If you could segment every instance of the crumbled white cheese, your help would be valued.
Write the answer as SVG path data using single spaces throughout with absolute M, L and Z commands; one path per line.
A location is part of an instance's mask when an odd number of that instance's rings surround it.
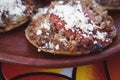
M 50 25 L 51 24 L 47 23 L 45 25 L 44 23 L 44 28 L 48 30 L 50 30 Z
M 39 29 L 36 34 L 39 35 L 43 34 L 42 33 L 41 29 L 40 31 Z
M 38 11 L 40 14 L 46 14 L 48 10 L 48 8 L 39 8 Z
M 106 42 L 111 42 L 111 39 L 106 39 Z
M 106 41 L 107 42 L 109 42 L 108 38 Z
M 41 42 L 42 43 L 46 43 L 43 39 Z
M 93 34 L 93 32 L 88 32 L 88 34 Z
M 52 49 L 54 48 L 54 44 L 51 42 L 49 42 L 49 48 Z
M 85 39 L 87 36 L 86 34 L 82 34 L 82 35 Z
M 65 2 L 62 1 L 58 1 L 59 4 L 63 4 Z
M 40 27 L 45 29 L 50 30 L 50 26 L 49 22 L 47 22 L 46 18 L 44 21 L 40 26 Z
M 95 30 L 94 29 L 93 25 L 89 24 L 88 25 L 87 29 L 88 28 L 87 30 L 91 31 Z
M 26 6 L 22 4 L 22 1 L 20 0 L 0 0 L 0 11 L 1 13 L 6 12 L 8 12 L 8 15 L 14 15 L 23 16 L 24 14 L 25 9 L 26 11 Z
M 60 43 L 61 42 L 64 42 L 68 40 L 65 38 L 59 38 Z
M 74 1 L 78 4 L 80 4 L 80 1 Z
M 64 27 L 66 28 L 59 30 L 62 32 L 66 31 L 64 30 L 69 30 L 69 29 L 73 31 L 71 32 L 76 32 L 76 30 L 78 34 L 79 33 L 83 36 L 81 37 L 87 38 L 85 37 L 89 38 L 91 34 L 93 37 L 94 38 L 99 39 L 103 41 L 105 41 L 107 34 L 106 32 L 100 32 L 99 30 L 99 26 L 96 25 L 95 22 L 94 22 L 88 17 L 88 13 L 84 13 L 82 7 L 83 6 L 79 3 L 81 3 L 80 1 L 76 1 L 77 4 L 73 5 L 69 4 L 70 3 L 66 4 L 62 4 L 62 2 L 59 2 L 59 4 L 57 4 L 53 7 L 55 8 L 53 8 L 48 11 L 47 10 L 48 9 L 44 10 L 41 10 L 41 12 L 46 13 L 46 11 L 49 13 L 47 14 L 53 14 L 57 16 L 66 23 Z M 50 30 L 50 26 L 49 21 L 48 21 L 45 19 L 40 26 L 42 27 L 40 28 L 46 28 L 44 29 Z M 53 49 L 54 48 L 56 47 L 53 43 L 49 42 L 49 47 Z M 61 42 L 65 42 L 66 40 L 66 38 L 59 38 L 60 43 Z M 63 23 L 59 22 L 56 24 L 63 25 L 61 24 Z M 96 44 L 97 42 L 98 41 L 94 41 L 93 44 Z M 94 33 L 94 30 L 97 30 L 97 33 Z M 65 43 L 64 43 L 65 45 L 67 44 Z
M 44 48 L 48 48 L 49 46 L 49 44 L 47 43 L 43 46 L 41 47 Z
M 66 30 L 73 29 L 76 25 L 76 27 L 81 29 L 82 31 L 86 32 L 93 31 L 93 30 L 95 26 L 91 25 L 93 24 L 88 24 L 88 16 L 87 18 L 83 12 L 82 7 L 80 3 L 80 1 L 77 1 L 75 2 L 79 4 L 77 4 L 72 6 L 68 4 L 64 5 L 56 5 L 53 10 L 52 8 L 49 12 L 54 14 L 58 16 L 60 19 L 64 20 L 66 24 L 65 23 L 65 28 Z
M 40 8 L 39 7 L 38 12 L 34 17 L 33 15 L 33 19 L 37 19 L 40 15 L 45 14 L 47 14 L 48 10 L 48 8 Z
M 62 25 L 62 23 L 60 22 L 57 23 L 60 25 Z
M 97 44 L 99 42 L 95 41 L 94 42 L 93 44 Z
M 50 36 L 49 35 L 51 34 L 47 32 L 46 35 Z
M 41 52 L 41 49 L 38 48 L 38 52 Z
M 59 50 L 60 48 L 59 44 L 58 43 L 55 47 L 56 50 Z
M 104 41 L 105 41 L 105 36 L 106 38 L 107 34 L 106 32 L 101 32 L 97 31 L 96 35 L 97 33 L 96 37 L 101 40 Z

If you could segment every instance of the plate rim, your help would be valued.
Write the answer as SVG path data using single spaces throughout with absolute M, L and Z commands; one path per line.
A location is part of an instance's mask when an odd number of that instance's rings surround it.
M 52 62 L 53 60 L 49 60 L 51 61 L 44 59 L 37 58 L 35 59 L 36 58 L 27 57 L 12 55 L 5 53 L 0 53 L 0 61 L 10 63 L 20 64 L 25 65 L 38 67 L 45 68 L 63 68 L 70 67 L 74 67 L 87 64 L 96 62 L 106 60 L 106 58 L 107 58 L 112 55 L 118 52 L 119 50 L 120 52 L 120 44 L 117 44 L 117 45 L 109 49 L 104 50 L 104 51 L 99 53 L 86 55 L 82 56 L 77 56 L 79 57 L 73 56 L 76 57 L 74 60 L 71 60 L 73 62 L 69 62 L 70 60 L 66 60 L 63 62 L 55 60 L 54 59 L 54 63 Z M 47 62 L 47 63 L 45 62 L 46 60 Z M 66 64 L 68 65 L 63 65 Z M 78 59 L 79 58 L 81 59 Z

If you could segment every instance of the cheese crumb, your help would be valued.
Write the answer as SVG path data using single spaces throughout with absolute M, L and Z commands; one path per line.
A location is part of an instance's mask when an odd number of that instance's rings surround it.
M 51 42 L 49 42 L 49 48 L 52 49 L 54 48 L 54 44 Z
M 42 14 L 46 14 L 48 10 L 48 8 L 40 8 L 39 7 L 38 12 Z
M 59 50 L 60 48 L 58 43 L 55 47 L 56 50 Z
M 38 48 L 38 52 L 41 52 L 41 49 Z
M 37 32 L 37 35 L 41 35 L 42 33 L 41 29 L 40 31 L 39 29 Z
M 60 43 L 61 42 L 64 42 L 68 40 L 65 38 L 59 38 Z
M 96 37 L 101 40 L 104 41 L 105 41 L 105 36 L 106 38 L 107 34 L 106 32 L 101 32 L 97 31 L 97 33 Z
M 62 1 L 57 2 L 60 4 L 61 4 L 65 3 Z
M 49 22 L 45 19 L 44 21 L 40 26 L 40 27 L 45 29 L 50 30 L 50 26 Z
M 99 42 L 95 41 L 94 42 L 93 44 L 97 44 Z

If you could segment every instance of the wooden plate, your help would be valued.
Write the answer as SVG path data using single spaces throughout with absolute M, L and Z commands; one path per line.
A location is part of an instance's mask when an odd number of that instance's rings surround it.
M 22 26 L 19 28 L 9 32 L 5 33 L 1 33 L 0 36 L 0 60 L 4 62 L 15 63 L 27 65 L 36 66 L 44 68 L 51 68 L 68 67 L 73 67 L 85 64 L 92 63 L 98 61 L 103 60 L 112 55 L 118 53 L 116 52 L 120 51 L 120 12 L 113 12 L 109 14 L 114 18 L 116 26 L 118 31 L 117 30 L 117 35 L 112 44 L 108 47 L 102 52 L 94 54 L 91 54 L 83 56 L 63 56 L 47 54 L 43 52 L 39 53 L 38 53 L 36 48 L 31 45 L 26 39 L 24 33 L 24 31 L 27 26 L 27 24 Z

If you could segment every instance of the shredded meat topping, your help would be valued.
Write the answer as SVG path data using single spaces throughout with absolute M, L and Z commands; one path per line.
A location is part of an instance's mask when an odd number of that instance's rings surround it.
M 32 27 L 30 31 L 31 32 L 30 36 L 30 39 L 36 43 L 39 47 L 40 48 L 48 49 L 57 51 L 74 52 L 80 52 L 91 51 L 89 52 L 96 51 L 101 51 L 101 50 L 112 42 L 112 39 L 114 34 L 110 33 L 114 31 L 113 26 L 113 22 L 111 17 L 107 15 L 107 11 L 105 10 L 94 1 L 88 0 L 81 0 L 79 1 L 72 1 L 68 3 L 65 4 L 61 2 L 52 2 L 48 9 L 45 8 L 41 10 L 42 12 L 39 13 L 35 16 L 34 16 L 32 24 L 29 26 L 33 26 Z M 89 4 L 90 3 L 92 4 Z

